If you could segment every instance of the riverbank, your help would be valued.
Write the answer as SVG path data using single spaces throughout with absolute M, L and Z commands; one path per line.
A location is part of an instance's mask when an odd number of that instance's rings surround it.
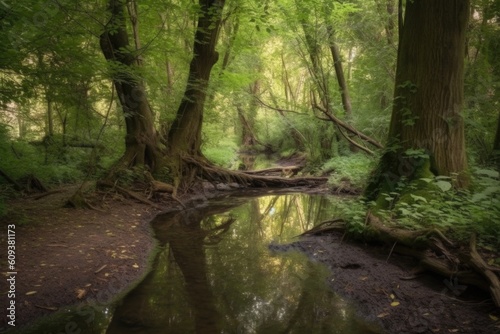
M 147 273 L 150 257 L 155 246 L 149 222 L 161 211 L 154 207 L 128 199 L 114 193 L 90 195 L 88 201 L 95 209 L 79 209 L 65 208 L 63 204 L 75 189 L 70 187 L 54 194 L 37 199 L 27 198 L 9 201 L 9 215 L 2 221 L 0 235 L 2 244 L 6 244 L 8 224 L 16 224 L 16 328 L 56 312 L 67 306 L 93 301 L 102 305 L 129 289 Z M 391 249 L 341 241 L 338 235 L 307 237 L 283 249 L 292 248 L 305 252 L 315 261 L 324 262 L 332 271 L 331 286 L 339 294 L 358 303 L 363 316 L 382 323 L 389 333 L 499 333 L 498 313 L 486 294 L 475 294 L 473 289 L 454 291 L 460 287 L 460 282 L 448 281 L 432 275 L 412 276 L 411 271 L 416 264 L 411 259 L 393 254 L 387 259 Z M 180 205 L 175 201 L 169 201 L 162 204 L 165 210 Z M 206 199 L 206 194 L 196 196 L 194 203 L 202 204 Z M 1 330 L 8 328 L 7 317 L 2 315 Z M 8 298 L 2 298 L 2 308 L 6 311 Z M 2 253 L 2 268 L 6 268 L 6 256 Z M 7 291 L 6 281 L 2 280 L 2 291 Z
M 104 304 L 142 277 L 147 270 L 150 255 L 155 243 L 149 225 L 150 220 L 160 211 L 150 206 L 119 197 L 113 196 L 106 198 L 96 196 L 95 201 L 99 200 L 99 210 L 65 208 L 64 203 L 76 188 L 68 187 L 58 193 L 38 199 L 19 199 L 8 202 L 8 215 L 2 219 L 0 235 L 2 245 L 6 245 L 7 225 L 15 225 L 15 271 L 17 272 L 15 284 L 15 298 L 2 298 L 1 308 L 5 311 L 11 300 L 15 301 L 15 324 L 17 329 L 40 317 L 51 314 L 65 306 L 77 304 L 89 300 L 95 300 Z M 6 316 L 2 316 L 0 323 L 0 332 L 9 327 Z M 7 268 L 6 252 L 2 252 L 0 260 L 3 268 Z M 2 293 L 6 291 L 5 280 L 2 280 Z

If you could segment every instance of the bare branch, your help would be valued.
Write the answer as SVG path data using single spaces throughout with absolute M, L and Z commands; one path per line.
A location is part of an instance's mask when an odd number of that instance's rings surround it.
M 344 129 L 353 134 L 358 136 L 361 139 L 369 143 L 378 148 L 382 149 L 383 147 L 384 146 L 374 139 L 362 133 L 351 126 L 351 125 L 347 124 L 333 115 L 331 112 L 321 107 L 315 103 L 313 106 L 316 109 L 322 112 L 328 119 L 328 120 L 333 122 Z

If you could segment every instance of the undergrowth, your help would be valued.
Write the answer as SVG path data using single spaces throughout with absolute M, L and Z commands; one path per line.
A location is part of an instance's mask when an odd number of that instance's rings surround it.
M 369 175 L 374 168 L 377 159 L 370 157 L 363 153 L 357 153 L 344 156 L 338 156 L 330 159 L 322 165 L 321 171 L 324 173 L 331 173 L 329 180 L 329 184 L 337 184 L 344 180 L 349 180 L 352 186 L 362 188 L 364 187 L 369 177 Z
M 451 178 L 437 177 L 430 179 L 421 179 L 426 182 L 432 182 L 436 185 L 435 190 L 431 190 L 431 196 L 422 196 L 411 194 L 408 201 L 398 201 L 401 195 L 401 189 L 397 189 L 393 192 L 384 195 L 388 201 L 398 202 L 395 206 L 388 210 L 379 210 L 378 213 L 393 221 L 398 227 L 415 230 L 426 228 L 437 228 L 453 239 L 466 243 L 473 232 L 479 236 L 479 242 L 481 246 L 494 250 L 500 249 L 500 184 L 499 173 L 493 170 L 477 169 L 473 176 L 473 185 L 470 190 L 455 191 L 452 187 Z M 348 222 L 348 232 L 354 235 L 361 235 L 365 229 L 365 216 L 367 211 L 374 206 L 373 202 L 367 203 L 362 197 L 355 200 L 337 201 L 331 205 L 336 205 L 341 218 Z
M 95 149 L 88 147 L 74 147 L 63 144 L 62 136 L 58 135 L 38 141 L 32 141 L 12 139 L 6 126 L 0 127 L 0 168 L 10 177 L 23 185 L 23 180 L 31 175 L 35 176 L 45 184 L 50 185 L 73 183 L 80 181 L 89 176 L 96 178 L 100 176 L 109 168 L 111 164 L 119 158 L 122 149 L 121 145 L 117 145 L 115 140 L 111 137 L 107 142 L 103 140 Z M 0 178 L 0 185 L 7 184 L 6 180 Z

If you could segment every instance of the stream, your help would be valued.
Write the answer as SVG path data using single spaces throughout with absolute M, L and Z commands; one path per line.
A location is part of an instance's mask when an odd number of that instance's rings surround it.
M 299 251 L 274 252 L 272 245 L 288 243 L 295 240 L 301 233 L 334 216 L 329 203 L 337 198 L 322 195 L 288 194 L 256 197 L 243 197 L 233 196 L 209 201 L 188 210 L 170 212 L 157 216 L 151 223 L 158 243 L 151 270 L 140 283 L 123 296 L 118 296 L 113 304 L 102 307 L 79 307 L 65 310 L 51 320 L 27 330 L 27 333 L 261 333 L 378 333 L 357 314 L 355 308 L 328 287 L 329 271 L 324 265 L 313 262 Z

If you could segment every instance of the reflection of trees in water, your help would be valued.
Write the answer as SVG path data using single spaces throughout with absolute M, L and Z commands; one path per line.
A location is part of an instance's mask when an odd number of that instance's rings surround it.
M 308 200 L 299 195 L 281 195 L 249 200 L 245 205 L 233 209 L 230 213 L 217 214 L 229 210 L 230 204 L 167 214 L 157 218 L 153 224 L 161 250 L 156 256 L 152 272 L 133 290 L 126 296 L 116 310 L 108 333 L 138 332 L 143 333 L 259 333 L 369 333 L 349 319 L 349 312 L 342 301 L 326 287 L 326 269 L 309 263 L 302 254 L 294 253 L 270 256 L 267 246 L 272 238 L 298 235 L 311 219 L 319 217 L 317 212 L 326 202 L 309 196 Z
M 222 208 L 213 208 L 213 210 L 188 210 L 164 216 L 164 221 L 157 222 L 156 235 L 163 250 L 158 253 L 155 259 L 152 272 L 133 290 L 125 297 L 121 305 L 117 307 L 111 324 L 108 329 L 107 333 L 123 333 L 129 331 L 145 333 L 162 333 L 172 331 L 204 333 L 219 333 L 220 316 L 215 306 L 213 294 L 207 278 L 207 268 L 204 243 L 207 239 L 212 244 L 220 238 L 221 233 L 226 232 L 233 221 L 229 221 L 208 230 L 201 229 L 201 222 L 204 215 L 218 213 Z M 176 281 L 180 279 L 175 277 L 175 270 L 168 259 L 173 257 L 182 277 L 187 304 L 180 301 L 182 308 L 172 307 L 169 301 L 180 299 L 171 288 L 172 284 L 168 284 L 168 280 Z M 161 295 L 162 300 L 158 300 L 157 295 Z M 194 326 L 189 320 L 194 318 Z M 171 293 L 163 294 L 163 290 Z

